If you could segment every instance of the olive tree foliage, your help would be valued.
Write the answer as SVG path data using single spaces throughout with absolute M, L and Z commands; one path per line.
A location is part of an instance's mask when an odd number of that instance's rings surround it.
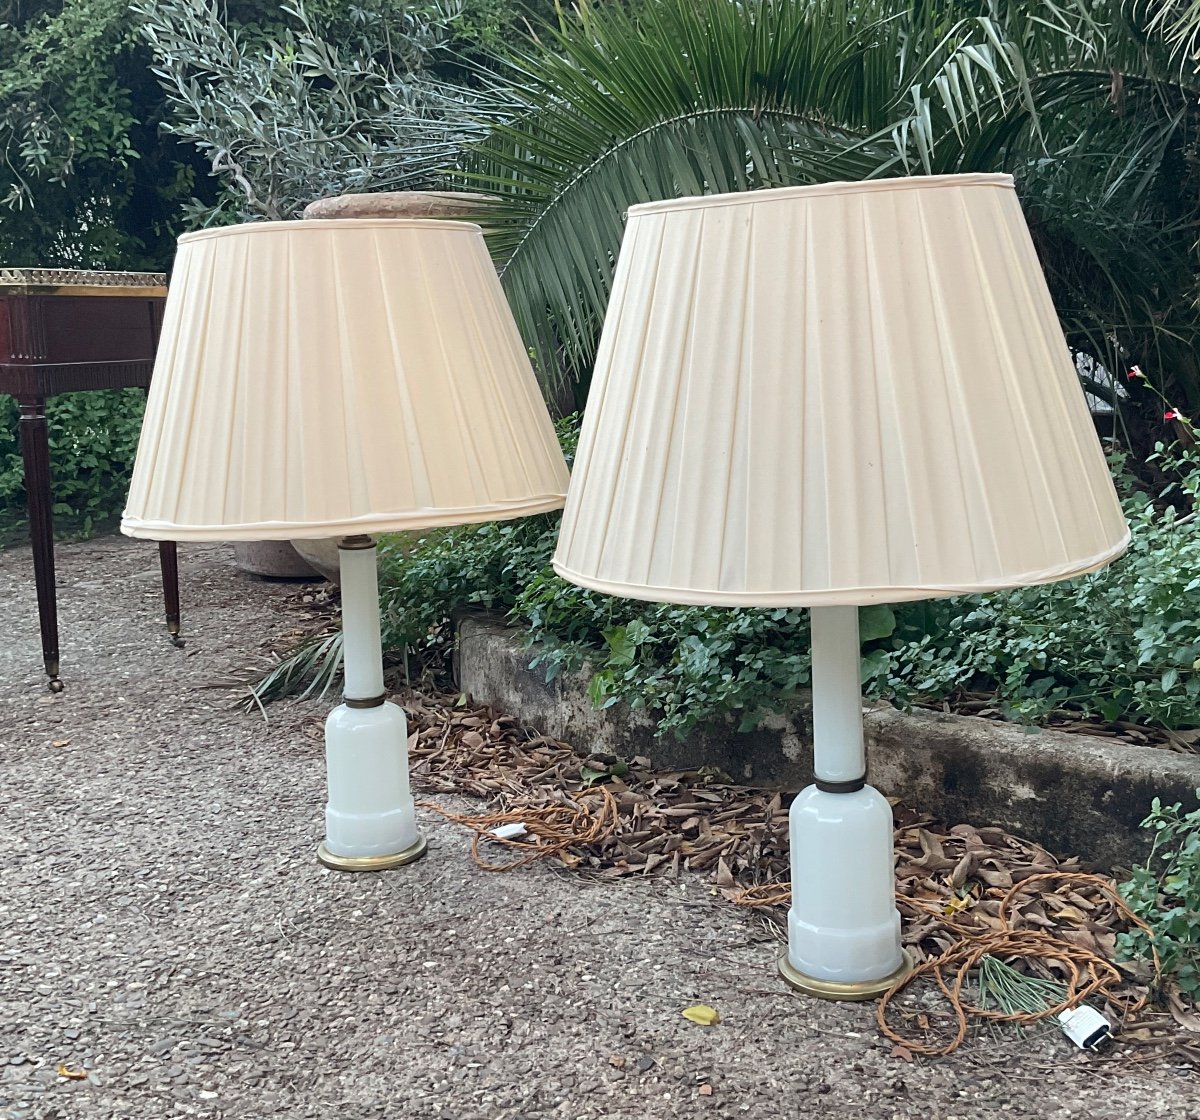
M 165 129 L 197 148 L 227 188 L 215 206 L 192 208 L 192 224 L 242 218 L 284 219 L 296 216 L 314 198 L 352 191 L 422 189 L 436 185 L 440 170 L 453 163 L 465 146 L 481 138 L 491 113 L 481 94 L 437 74 L 434 69 L 449 53 L 461 7 L 398 8 L 385 0 L 368 0 L 339 9 L 336 28 L 327 17 L 311 14 L 301 2 L 280 9 L 284 20 L 268 34 L 249 33 L 230 24 L 214 0 L 135 0 L 133 8 L 153 56 L 153 68 L 172 108 Z

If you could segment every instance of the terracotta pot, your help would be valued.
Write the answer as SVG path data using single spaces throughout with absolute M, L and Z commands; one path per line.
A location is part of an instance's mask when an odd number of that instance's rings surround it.
M 421 218 L 440 219 L 460 217 L 479 208 L 480 204 L 493 200 L 493 196 L 464 192 L 408 191 L 404 192 L 381 192 L 348 194 L 321 199 L 309 204 L 302 215 L 307 219 L 384 218 Z

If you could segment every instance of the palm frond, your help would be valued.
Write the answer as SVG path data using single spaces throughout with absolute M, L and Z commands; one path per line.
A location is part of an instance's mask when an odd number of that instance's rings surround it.
M 841 0 L 824 0 L 816 5 L 766 2 L 735 4 L 725 0 L 659 0 L 630 11 L 620 6 L 598 9 L 586 3 L 548 36 L 550 49 L 528 49 L 503 63 L 506 94 L 518 110 L 470 157 L 460 179 L 497 199 L 481 213 L 519 323 L 551 388 L 557 388 L 589 366 L 605 309 L 626 209 L 633 203 L 662 198 L 877 174 L 891 154 L 871 136 L 886 124 L 887 70 L 879 37 L 847 34 L 853 5 Z M 810 18 L 809 7 L 821 8 L 827 19 Z
M 291 696 L 298 696 L 303 699 L 324 697 L 341 677 L 343 656 L 343 635 L 340 629 L 334 632 L 310 638 L 287 654 L 249 686 L 249 694 L 243 703 L 245 711 L 261 710 L 266 704 Z
M 1195 73 L 1200 62 L 1200 0 L 1148 0 L 1137 7 L 1147 20 L 1147 29 L 1152 33 L 1160 33 L 1173 50 L 1173 56 L 1183 71 Z
M 705 193 L 910 173 L 1005 171 L 1016 177 L 1068 336 L 1109 369 L 1141 360 L 1152 365 L 1190 408 L 1200 403 L 1200 371 L 1191 349 L 1197 334 L 1193 205 L 1198 167 L 1192 149 L 1200 112 L 1200 80 L 1181 73 L 1145 10 L 1120 0 L 765 0 L 647 0 L 642 4 L 597 6 L 587 0 L 536 43 L 505 61 L 493 98 L 510 103 L 513 112 L 459 168 L 457 180 L 495 197 L 480 213 L 522 331 L 553 394 L 570 385 L 581 405 L 607 302 L 627 208 L 635 202 Z

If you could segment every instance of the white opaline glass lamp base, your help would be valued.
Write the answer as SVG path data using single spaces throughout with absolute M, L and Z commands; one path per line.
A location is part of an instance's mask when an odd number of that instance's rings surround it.
M 325 727 L 328 798 L 326 809 L 326 839 L 317 851 L 320 861 L 331 868 L 350 871 L 376 871 L 408 863 L 424 854 L 425 843 L 418 833 L 409 780 L 407 752 L 407 721 L 402 708 L 384 701 L 375 547 L 369 538 L 348 538 L 339 543 L 341 563 L 346 700 L 329 714 Z
M 407 769 L 407 726 L 404 711 L 390 702 L 359 710 L 343 704 L 331 711 L 326 723 L 326 754 L 328 781 L 325 852 L 341 859 L 376 859 L 387 856 L 397 856 L 416 845 L 419 840 Z
M 788 918 L 788 962 L 796 972 L 826 984 L 853 985 L 891 978 L 905 963 L 900 944 L 900 918 L 894 899 L 891 807 L 878 791 L 869 786 L 850 793 L 829 793 L 810 785 L 798 795 L 789 811 L 793 899 Z
M 789 949 L 779 968 L 787 982 L 808 993 L 834 999 L 867 999 L 884 991 L 912 967 L 900 944 L 900 917 L 895 905 L 891 807 L 879 792 L 865 783 L 865 753 L 863 740 L 858 619 L 856 606 L 837 606 L 812 609 L 814 768 L 816 783 L 798 794 L 790 810 L 792 901 L 788 919 Z

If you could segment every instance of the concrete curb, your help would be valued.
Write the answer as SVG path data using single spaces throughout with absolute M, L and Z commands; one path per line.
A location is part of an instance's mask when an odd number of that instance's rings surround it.
M 882 704 L 865 715 L 872 783 L 880 790 L 948 821 L 998 825 L 1066 854 L 1077 853 L 1088 863 L 1123 868 L 1144 859 L 1149 843 L 1139 828 L 1153 797 L 1194 808 L 1200 781 L 1200 757 L 1054 731 L 1033 731 L 976 717 L 901 712 Z M 806 714 L 772 717 L 751 732 L 739 733 L 731 723 L 703 726 L 681 742 L 671 737 L 655 738 L 653 720 L 620 704 L 598 712 L 587 698 L 588 672 L 562 674 L 547 684 L 542 671 L 528 668 L 533 653 L 521 649 L 516 633 L 488 616 L 467 616 L 459 621 L 456 665 L 460 689 L 474 697 L 582 750 L 647 757 L 663 769 L 694 769 L 713 765 L 748 783 L 797 789 L 811 781 L 811 739 Z

